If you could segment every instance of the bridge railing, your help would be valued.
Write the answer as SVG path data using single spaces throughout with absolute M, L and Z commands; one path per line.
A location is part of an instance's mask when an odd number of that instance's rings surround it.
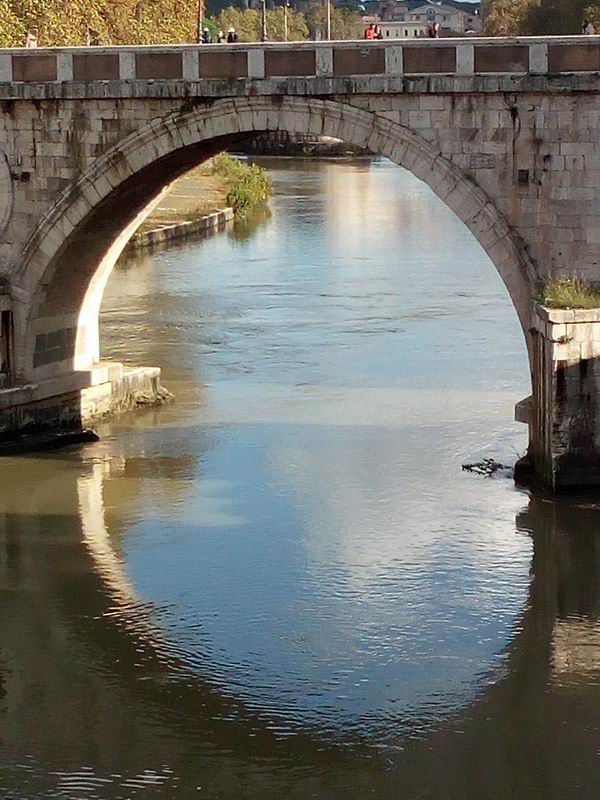
M 391 38 L 383 41 L 275 42 L 266 44 L 138 46 L 16 49 L 0 49 L 0 83 L 129 81 L 134 80 L 161 80 L 252 79 L 306 77 L 396 76 L 447 75 L 465 76 L 482 75 L 549 75 L 580 72 L 591 73 L 600 72 L 600 37 L 577 37 L 470 38 L 429 40 L 423 39 Z

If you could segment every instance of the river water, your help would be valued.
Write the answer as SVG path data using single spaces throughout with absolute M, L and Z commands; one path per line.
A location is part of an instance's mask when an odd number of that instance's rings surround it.
M 208 240 L 124 262 L 111 279 L 102 309 L 104 354 L 113 359 L 163 367 L 163 381 L 178 397 L 170 407 L 131 413 L 99 427 L 100 443 L 55 454 L 3 459 L 0 483 L 0 798 L 199 798 L 232 800 L 290 798 L 442 798 L 446 800 L 591 798 L 600 795 L 600 512 L 593 499 L 552 501 L 516 490 L 507 470 L 491 480 L 461 471 L 461 463 L 489 457 L 510 465 L 526 446 L 525 429 L 512 421 L 512 406 L 529 392 L 526 354 L 516 315 L 495 270 L 474 238 L 424 185 L 386 161 L 333 162 L 266 160 L 275 182 L 271 209 Z

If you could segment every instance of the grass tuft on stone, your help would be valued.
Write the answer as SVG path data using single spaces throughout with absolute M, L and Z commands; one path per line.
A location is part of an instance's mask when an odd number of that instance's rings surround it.
M 540 303 L 549 308 L 560 309 L 583 309 L 600 308 L 600 288 L 588 285 L 576 278 L 557 277 L 549 280 L 545 285 L 536 298 Z

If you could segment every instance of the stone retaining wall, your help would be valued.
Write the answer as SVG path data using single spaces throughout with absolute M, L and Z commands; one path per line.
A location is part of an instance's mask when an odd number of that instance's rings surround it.
M 128 244 L 127 251 L 134 251 L 149 247 L 161 246 L 173 241 L 181 240 L 198 235 L 209 235 L 221 229 L 230 221 L 234 219 L 234 210 L 230 206 L 222 210 L 211 213 L 195 220 L 186 220 L 181 222 L 160 226 L 134 235 Z

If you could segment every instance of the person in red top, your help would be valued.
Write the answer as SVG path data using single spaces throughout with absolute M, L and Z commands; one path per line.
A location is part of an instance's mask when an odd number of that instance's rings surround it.
M 364 34 L 364 38 L 368 40 L 372 40 L 376 38 L 376 30 L 375 25 L 374 23 L 370 23 L 368 27 L 365 29 Z

